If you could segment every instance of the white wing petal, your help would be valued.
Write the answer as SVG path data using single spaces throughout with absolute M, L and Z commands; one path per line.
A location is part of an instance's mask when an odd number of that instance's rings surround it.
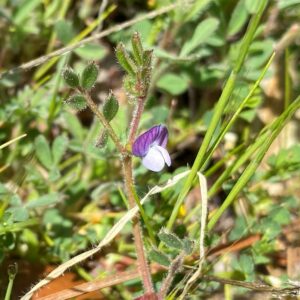
M 165 161 L 161 151 L 156 148 L 160 146 L 155 146 L 150 148 L 147 154 L 142 160 L 142 164 L 148 169 L 155 172 L 158 172 L 162 170 L 165 164 Z
M 164 148 L 160 146 L 156 145 L 155 148 L 159 150 L 163 157 L 166 164 L 169 166 L 171 165 L 171 159 L 169 154 L 167 150 Z

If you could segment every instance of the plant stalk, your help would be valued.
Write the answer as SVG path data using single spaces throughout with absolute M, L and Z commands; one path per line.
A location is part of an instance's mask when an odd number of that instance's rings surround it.
M 139 220 L 139 214 L 133 221 L 133 232 L 135 244 L 136 251 L 137 255 L 138 267 L 143 282 L 145 293 L 154 293 L 154 291 L 150 272 L 147 260 L 145 254 L 144 247 L 140 225 Z M 132 171 L 132 158 L 133 157 L 129 156 L 124 157 L 122 162 L 124 175 L 125 185 L 126 190 L 129 204 L 130 208 L 134 208 L 136 204 L 135 200 L 135 196 L 133 190 L 134 185 Z
M 144 97 L 139 97 L 138 99 L 138 103 L 133 114 L 132 122 L 131 123 L 129 135 L 128 140 L 128 144 L 131 147 L 135 139 L 138 128 L 142 114 L 144 109 L 145 99 Z

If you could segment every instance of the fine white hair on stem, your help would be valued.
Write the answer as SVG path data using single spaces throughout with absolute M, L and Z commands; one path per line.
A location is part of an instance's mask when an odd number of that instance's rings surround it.
M 47 277 L 43 279 L 38 283 L 29 291 L 20 299 L 22 300 L 28 300 L 32 298 L 33 293 L 53 280 L 61 275 L 69 268 L 90 257 L 101 250 L 105 246 L 110 243 L 130 220 L 132 220 L 139 210 L 137 206 L 135 206 L 126 213 L 110 230 L 106 235 L 102 241 L 94 248 L 80 254 L 74 257 L 68 261 L 60 265 L 55 269 L 47 275 Z M 141 204 L 143 204 L 148 200 L 150 196 L 161 192 L 166 189 L 175 185 L 181 180 L 187 176 L 190 171 L 185 171 L 175 176 L 167 181 L 165 185 L 161 186 L 155 186 L 145 195 L 141 201 Z
M 201 222 L 200 227 L 199 248 L 199 263 L 197 271 L 193 274 L 187 282 L 181 295 L 179 299 L 184 299 L 186 294 L 187 294 L 189 288 L 194 281 L 201 275 L 203 263 L 204 263 L 205 255 L 205 247 L 204 242 L 205 238 L 206 224 L 208 211 L 208 207 L 207 202 L 208 204 L 207 182 L 205 176 L 199 172 L 197 173 L 199 180 L 200 185 L 201 203 Z

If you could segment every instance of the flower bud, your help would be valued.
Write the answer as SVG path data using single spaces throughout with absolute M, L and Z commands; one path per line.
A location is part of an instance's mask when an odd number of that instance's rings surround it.
M 109 122 L 114 118 L 117 113 L 119 108 L 119 104 L 118 101 L 111 91 L 104 103 L 103 108 L 103 114 L 107 121 Z
M 145 50 L 143 54 L 143 66 L 146 68 L 150 68 L 152 66 L 153 50 Z
M 137 69 L 137 68 L 133 61 L 127 52 L 123 43 L 119 43 L 116 48 L 116 56 L 120 64 L 126 72 L 132 76 L 135 76 Z
M 104 148 L 106 145 L 108 141 L 108 132 L 106 130 L 102 130 L 104 131 L 100 134 L 99 138 L 96 143 L 96 147 L 99 148 Z
M 143 63 L 143 49 L 139 33 L 137 32 L 135 32 L 132 36 L 131 42 L 132 44 L 133 56 L 135 60 L 138 65 L 142 65 Z

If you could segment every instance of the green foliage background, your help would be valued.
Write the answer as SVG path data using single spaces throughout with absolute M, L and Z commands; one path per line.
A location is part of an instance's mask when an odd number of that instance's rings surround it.
M 186 3 L 163 15 L 137 23 L 128 28 L 94 41 L 63 55 L 51 59 L 36 67 L 3 75 L 0 80 L 0 145 L 26 133 L 25 137 L 0 150 L 0 233 L 1 295 L 5 294 L 7 283 L 6 272 L 8 264 L 18 261 L 20 274 L 35 263 L 44 266 L 61 263 L 97 243 L 127 210 L 119 158 L 111 141 L 103 148 L 94 147 L 102 128 L 88 110 L 78 111 L 64 103 L 72 95 L 60 76 L 64 67 L 70 64 L 79 74 L 91 59 L 100 67 L 100 75 L 92 93 L 100 106 L 112 88 L 119 100 L 120 108 L 111 124 L 123 141 L 128 127 L 131 100 L 122 87 L 122 73 L 114 55 L 116 44 L 121 41 L 128 47 L 133 31 L 140 31 L 145 49 L 154 49 L 155 58 L 149 97 L 140 128 L 141 132 L 156 124 L 165 123 L 169 130 L 169 151 L 172 155 L 172 167 L 159 174 L 150 173 L 135 159 L 135 174 L 138 193 L 142 196 L 152 187 L 191 167 L 216 110 L 215 106 L 231 71 L 236 70 L 245 32 L 252 16 L 258 15 L 260 0 L 198 0 L 190 4 Z M 238 115 L 217 146 L 209 155 L 201 170 L 207 176 L 210 189 L 209 211 L 214 213 L 230 193 L 248 164 L 256 158 L 264 143 L 289 118 L 282 114 L 299 94 L 299 24 L 300 0 L 279 0 L 269 2 L 236 76 L 234 87 L 210 142 L 210 147 L 240 108 Z M 211 224 L 206 243 L 207 248 L 259 234 L 260 239 L 249 247 L 224 257 L 208 259 L 205 273 L 246 281 L 263 280 L 269 282 L 272 275 L 268 267 L 279 267 L 274 260 L 277 255 L 286 255 L 286 247 L 300 241 L 283 239 L 284 228 L 299 221 L 299 168 L 300 164 L 299 117 L 297 112 L 288 128 L 283 131 L 277 151 L 271 151 L 243 186 L 237 200 L 224 212 L 216 227 Z M 172 3 L 166 0 L 109 2 L 103 13 L 98 14 L 101 1 L 37 0 L 10 1 L 0 0 L 0 71 L 4 72 L 60 48 L 81 41 L 84 37 L 97 33 L 97 27 L 103 20 L 103 27 L 108 28 Z M 195 183 L 191 182 L 191 191 L 180 208 L 180 212 L 172 229 L 180 239 L 199 240 L 199 214 L 201 202 Z M 151 227 L 156 233 L 168 224 L 177 199 L 183 188 L 183 183 L 163 192 L 146 204 L 145 210 L 151 221 Z M 133 243 L 130 239 L 131 227 L 130 223 L 102 255 L 115 264 L 125 256 L 135 257 Z M 129 298 L 140 293 L 140 284 L 136 281 L 129 286 L 123 285 L 104 293 L 106 297 Z M 203 282 L 190 292 L 197 298 L 226 293 L 220 285 Z M 74 269 L 84 280 L 110 273 L 104 268 L 95 272 L 88 264 Z M 165 247 L 163 253 L 153 253 L 151 242 L 145 230 L 145 245 L 152 258 L 163 255 L 164 262 L 178 254 L 174 249 Z M 36 279 L 14 291 L 14 298 L 25 292 Z M 285 283 L 287 279 L 287 271 L 281 269 L 279 277 Z M 238 295 L 247 291 L 233 288 L 230 295 Z M 195 258 L 191 255 L 185 263 L 191 266 L 195 264 Z M 159 287 L 163 272 L 154 281 Z M 268 126 L 269 133 L 264 135 L 263 126 Z M 218 271 L 217 263 L 223 264 L 223 271 Z M 274 48 L 278 53 L 270 61 Z M 178 276 L 175 281 L 180 285 L 182 277 Z M 273 119 L 279 122 L 270 125 Z M 274 192 L 275 186 L 281 189 Z

